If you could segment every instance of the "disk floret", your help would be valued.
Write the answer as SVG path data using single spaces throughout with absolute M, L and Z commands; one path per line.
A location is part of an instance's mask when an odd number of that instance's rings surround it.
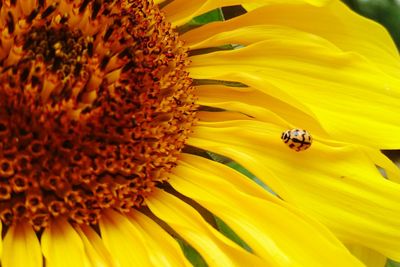
M 112 208 L 125 212 L 144 205 L 143 201 L 151 192 L 156 183 L 164 181 L 168 172 L 173 168 L 195 119 L 193 88 L 185 68 L 188 64 L 186 51 L 156 6 L 148 1 L 21 1 L 2 4 L 0 12 L 2 26 L 0 57 L 0 218 L 4 224 L 9 225 L 20 219 L 28 219 L 37 230 L 46 226 L 52 217 L 65 216 L 74 223 L 97 224 L 103 209 Z

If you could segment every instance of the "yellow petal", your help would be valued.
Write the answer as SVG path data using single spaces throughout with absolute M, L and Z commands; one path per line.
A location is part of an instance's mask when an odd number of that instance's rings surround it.
M 321 43 L 319 44 L 334 48 L 336 47 L 333 44 L 320 36 L 285 26 L 277 25 L 249 25 L 217 33 L 190 45 L 190 49 L 192 50 L 204 48 L 216 47 L 228 44 L 234 44 L 246 46 L 262 41 L 271 40 L 277 40 L 279 39 L 296 41 L 298 39 L 308 39 L 316 44 Z M 183 39 L 188 39 L 184 34 Z
M 281 127 L 286 127 L 290 128 L 290 124 L 278 116 L 273 112 L 266 108 L 261 107 L 254 105 L 247 104 L 242 101 L 228 101 L 220 102 L 214 103 L 216 102 L 210 102 L 204 101 L 201 99 L 196 103 L 203 105 L 215 107 L 230 111 L 236 111 L 256 118 L 262 121 L 265 120 L 269 121 L 273 120 L 277 124 L 283 126 Z
M 172 267 L 177 266 L 192 266 L 185 257 L 183 253 L 176 240 L 175 240 L 157 224 L 152 220 L 138 211 L 130 212 L 128 219 L 133 226 L 137 228 L 137 230 L 141 232 L 144 237 L 145 242 L 145 246 L 150 256 L 153 266 L 168 266 Z
M 264 6 L 262 4 L 252 3 L 248 3 L 246 4 L 242 4 L 242 6 L 247 10 L 245 11 L 250 11 Z M 317 6 L 321 6 L 329 2 L 327 1 L 318 1 L 309 0 L 311 1 L 304 0 L 306 1 L 300 1 L 297 3 L 308 3 Z M 279 3 L 285 3 L 283 2 L 276 2 Z
M 225 182 L 229 183 L 229 186 L 233 186 L 242 193 L 256 197 L 281 205 L 285 205 L 285 202 L 283 202 L 278 198 L 267 191 L 242 174 L 225 165 L 219 163 L 211 160 L 190 154 L 183 153 L 180 157 L 180 164 L 172 171 L 173 175 L 182 176 L 182 170 L 186 170 L 187 172 L 186 176 L 190 176 L 192 175 L 197 176 L 203 171 L 211 169 L 213 170 L 205 176 L 211 176 L 222 183 Z M 174 184 L 174 180 L 172 180 L 172 184 Z
M 85 251 L 87 256 L 91 262 L 92 266 L 101 267 L 114 267 L 118 266 L 111 255 L 106 249 L 100 236 L 90 227 L 85 225 L 81 225 L 78 229 L 77 227 L 76 230 L 80 236 L 84 245 Z
M 144 237 L 130 222 L 127 217 L 115 211 L 108 210 L 104 212 L 100 222 L 100 229 L 102 238 L 105 246 L 117 263 L 117 266 L 125 267 L 138 266 L 153 266 L 150 257 L 145 248 L 145 242 Z
M 8 229 L 5 237 L 3 243 L 4 249 L 1 263 L 3 267 L 42 267 L 42 253 L 39 241 L 35 233 L 30 225 L 26 223 L 19 223 L 13 226 Z
M 245 8 L 246 11 L 251 11 L 258 8 L 262 7 L 263 6 L 259 4 L 255 4 L 249 3 L 250 4 L 245 4 L 241 5 Z
M 180 0 L 175 0 L 162 9 L 166 14 L 167 20 L 171 22 L 173 26 L 181 25 L 189 21 L 193 18 L 206 12 L 216 8 L 225 6 L 238 5 L 243 2 L 247 2 L 251 0 L 194 0 L 190 1 Z M 252 0 L 261 4 L 263 0 Z
M 310 149 L 299 154 L 288 148 L 280 139 L 280 134 L 284 129 L 271 124 L 252 121 L 203 122 L 196 127 L 193 135 L 188 140 L 188 144 L 208 150 L 231 158 L 237 161 L 259 178 L 284 199 L 296 205 L 322 222 L 344 241 L 361 244 L 378 251 L 387 256 L 396 259 L 400 259 L 400 208 L 398 204 L 400 200 L 400 185 L 394 183 L 382 178 L 372 161 L 362 150 L 355 146 L 341 145 L 332 146 L 319 141 L 317 137 Z
M 364 263 L 366 267 L 385 267 L 386 265 L 387 258 L 381 254 L 377 252 L 362 246 L 354 245 L 347 245 L 347 246 L 351 253 L 359 259 Z
M 362 147 L 362 148 L 365 152 L 375 164 L 384 170 L 387 178 L 395 182 L 400 183 L 400 170 L 395 163 L 382 153 L 380 150 L 367 147 Z
M 400 80 L 395 79 L 376 68 L 362 57 L 352 53 L 345 53 L 334 47 L 320 43 L 314 42 L 305 35 L 303 39 L 279 38 L 259 42 L 244 48 L 232 51 L 211 53 L 192 57 L 193 62 L 190 68 L 192 78 L 227 80 L 243 83 L 290 104 L 297 108 L 301 108 L 300 103 L 308 108 L 303 111 L 317 118 L 319 122 L 332 138 L 349 142 L 367 145 L 372 147 L 389 149 L 400 147 L 400 140 L 397 135 L 400 130 L 400 101 Z
M 245 114 L 257 120 L 269 122 L 274 118 L 275 123 L 283 125 L 288 128 L 294 128 L 300 126 L 309 131 L 322 137 L 327 137 L 329 136 L 316 119 L 310 111 L 304 112 L 305 107 L 297 108 L 260 91 L 249 87 L 241 88 L 213 85 L 203 85 L 196 88 L 196 95 L 198 99 L 197 103 L 201 105 L 220 108 L 226 110 L 239 112 L 241 114 Z M 275 115 L 279 113 L 279 117 Z
M 181 38 L 190 46 L 207 39 L 219 33 L 227 32 L 244 27 L 258 25 L 268 26 L 277 25 L 309 33 L 329 41 L 344 51 L 354 51 L 366 57 L 377 65 L 382 69 L 398 77 L 400 65 L 398 53 L 395 45 L 387 31 L 380 25 L 372 21 L 366 19 L 353 12 L 338 0 L 334 0 L 321 7 L 316 7 L 304 4 L 289 5 L 291 4 L 273 5 L 263 7 L 239 17 L 228 21 L 212 23 L 185 33 Z M 255 35 L 250 31 L 238 40 L 242 40 L 246 38 L 253 39 Z M 241 42 L 231 41 L 236 44 Z
M 157 189 L 153 195 L 146 200 L 146 202 L 153 213 L 162 220 L 166 222 L 170 226 L 199 252 L 205 260 L 209 266 L 270 266 L 266 262 L 244 250 L 210 226 L 204 220 L 194 209 L 187 204 L 163 191 Z
M 0 237 L 0 258 L 2 258 L 3 248 L 3 241 Z M 0 222 L 0 233 L 3 229 L 2 228 L 2 222 Z
M 168 21 L 171 21 L 173 25 L 181 25 L 187 22 L 194 17 L 205 13 L 216 8 L 227 6 L 238 5 L 249 3 L 254 3 L 260 5 L 269 5 L 277 3 L 293 3 L 295 4 L 307 2 L 311 3 L 315 5 L 321 5 L 326 4 L 327 0 L 265 0 L 193 0 L 189 1 L 183 0 L 175 0 L 162 9 L 166 14 Z
M 41 239 L 42 252 L 45 259 L 46 267 L 60 267 L 83 266 L 90 266 L 89 261 L 85 254 L 84 247 L 82 240 L 78 234 L 68 222 L 63 217 L 58 219 L 55 219 L 51 222 L 49 227 L 44 230 Z
M 201 121 L 205 115 L 204 120 L 221 121 L 253 118 L 260 121 L 273 122 L 276 124 L 286 126 L 288 129 L 295 128 L 299 125 L 303 128 L 320 137 L 327 138 L 330 136 L 321 128 L 318 121 L 313 117 L 309 116 L 302 110 L 298 109 L 270 96 L 252 88 L 248 87 L 237 88 L 218 85 L 203 85 L 197 86 L 196 95 L 198 99 L 197 103 L 201 105 L 219 108 L 231 111 L 232 112 L 220 112 L 216 113 L 200 112 L 197 115 Z M 396 165 L 378 149 L 363 147 L 363 149 L 375 164 L 384 169 L 387 177 L 393 181 L 400 182 L 400 170 Z M 265 108 L 265 103 L 268 103 L 268 109 Z M 279 114 L 280 118 L 275 114 Z M 243 99 L 246 99 L 245 104 Z
M 278 198 L 274 201 L 268 201 L 264 199 L 256 198 L 250 194 L 246 194 L 242 191 L 245 187 L 252 188 L 251 183 L 246 177 L 242 177 L 241 185 L 234 184 L 228 182 L 235 173 L 232 169 L 224 169 L 221 164 L 209 162 L 209 166 L 205 166 L 201 162 L 206 160 L 191 156 L 184 156 L 185 162 L 179 162 L 169 181 L 173 187 L 183 194 L 193 199 L 225 221 L 253 250 L 255 254 L 259 255 L 275 266 L 363 266 L 336 240 L 332 241 L 332 233 L 325 237 L 326 229 L 319 231 L 322 227 L 314 223 L 309 224 L 301 217 L 294 214 L 279 204 Z M 225 172 L 226 176 L 222 177 L 213 174 L 215 170 Z M 324 250 L 316 255 L 315 251 L 324 246 Z M 197 168 L 202 165 L 206 168 Z M 197 167 L 192 166 L 193 161 Z

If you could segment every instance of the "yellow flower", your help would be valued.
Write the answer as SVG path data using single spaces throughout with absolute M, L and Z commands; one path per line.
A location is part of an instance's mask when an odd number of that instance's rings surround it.
M 387 257 L 400 261 L 400 179 L 398 168 L 381 153 L 379 149 L 398 149 L 400 128 L 400 62 L 397 51 L 387 33 L 378 25 L 354 14 L 338 1 L 310 0 L 170 0 L 153 2 L 145 0 L 120 1 L 84 0 L 7 0 L 0 3 L 0 216 L 3 233 L 1 256 L 1 266 L 190 266 L 177 241 L 193 247 L 210 266 L 383 266 Z M 251 11 L 234 19 L 193 28 L 187 24 L 192 18 L 219 7 L 241 4 Z M 314 140 L 310 148 L 301 152 L 291 151 L 280 138 L 281 133 L 294 128 L 308 129 Z M 234 169 L 207 158 L 207 151 L 232 159 L 254 174 L 276 194 L 271 193 Z M 242 242 L 235 241 L 220 232 L 216 220 L 235 232 Z M 376 167 L 381 167 L 392 181 L 383 178 Z

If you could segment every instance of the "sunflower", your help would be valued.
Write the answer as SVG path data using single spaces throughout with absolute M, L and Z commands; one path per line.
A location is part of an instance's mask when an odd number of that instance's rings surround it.
M 151 1 L 147 0 L 7 0 L 0 2 L 0 215 L 3 237 L 1 241 L 1 266 L 190 266 L 188 251 L 210 266 L 383 266 L 387 258 L 400 260 L 400 174 L 396 166 L 381 153 L 381 149 L 398 149 L 400 128 L 400 62 L 396 48 L 382 27 L 355 14 L 337 0 L 254 0 L 250 1 L 182 0 Z M 243 5 L 249 12 L 229 20 L 197 25 L 192 20 L 210 11 L 229 5 Z M 299 152 L 286 146 L 279 136 L 288 129 L 286 142 L 299 142 L 298 133 L 308 136 L 312 144 L 301 142 Z M 257 182 L 216 159 L 228 159 L 257 176 Z

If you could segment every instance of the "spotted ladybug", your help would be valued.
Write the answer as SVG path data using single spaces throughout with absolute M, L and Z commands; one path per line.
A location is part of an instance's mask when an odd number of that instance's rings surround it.
M 298 152 L 303 151 L 307 149 L 311 146 L 312 142 L 312 137 L 308 131 L 301 129 L 291 129 L 293 130 L 288 130 L 282 133 L 281 139 L 282 139 L 285 144 L 286 144 L 292 149 Z

